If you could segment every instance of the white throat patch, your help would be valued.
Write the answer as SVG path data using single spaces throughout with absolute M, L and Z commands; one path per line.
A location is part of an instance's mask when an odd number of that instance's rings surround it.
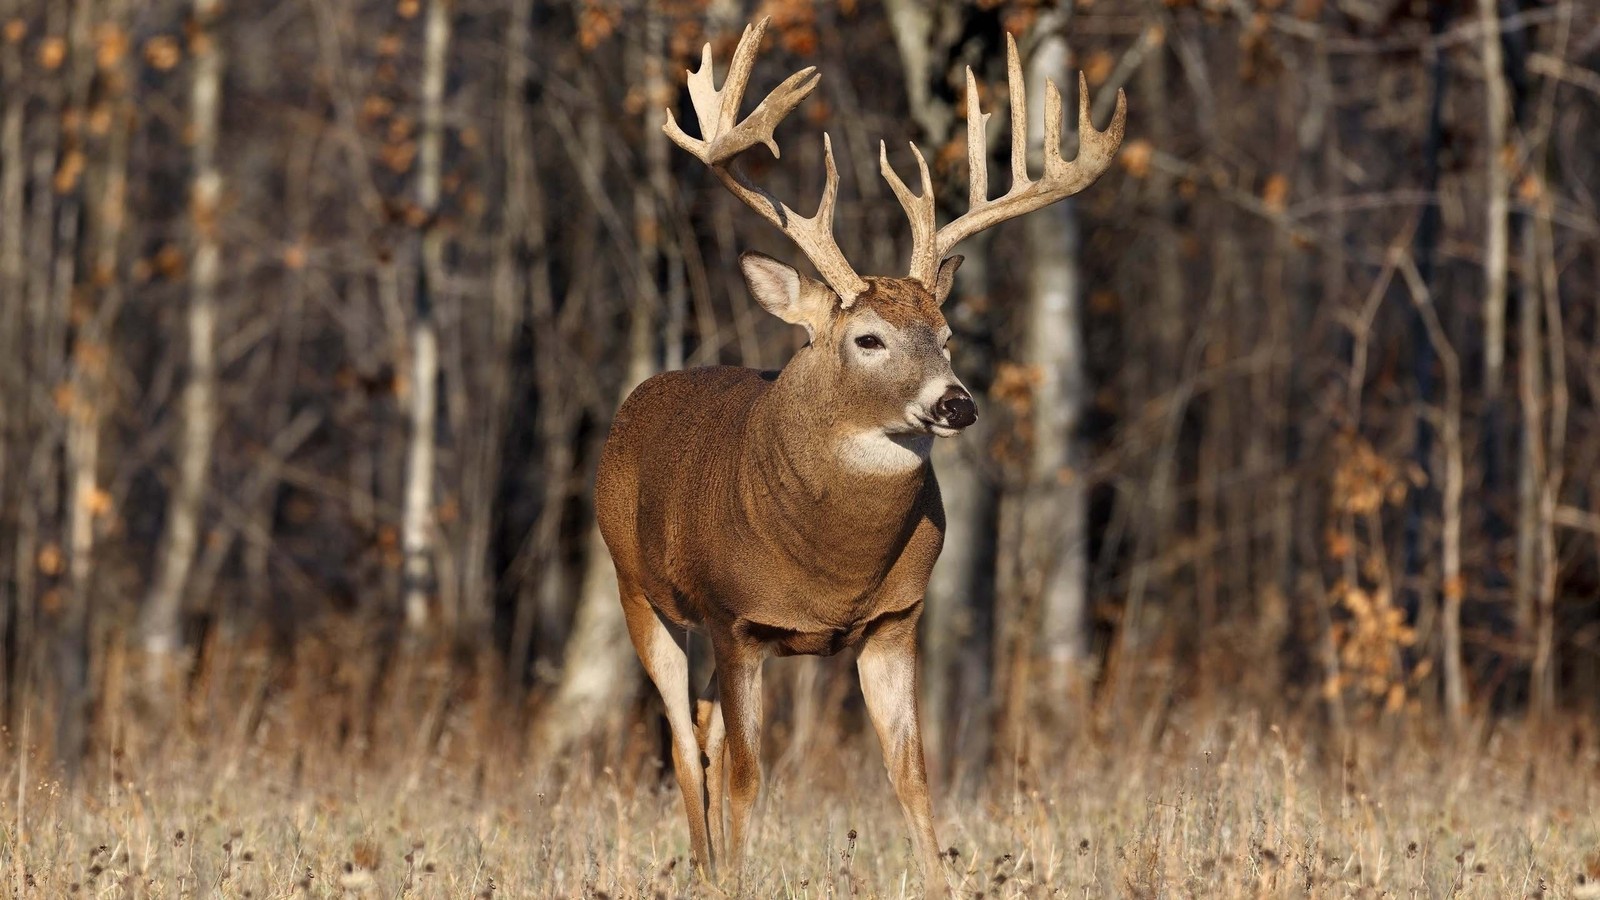
M 928 459 L 933 439 L 929 434 L 891 434 L 878 430 L 865 430 L 846 437 L 839 443 L 840 458 L 848 467 L 863 474 L 880 475 L 902 474 L 915 469 Z

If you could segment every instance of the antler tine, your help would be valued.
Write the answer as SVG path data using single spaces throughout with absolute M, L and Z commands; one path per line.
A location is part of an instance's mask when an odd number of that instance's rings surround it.
M 1092 127 L 1087 80 L 1079 74 L 1079 152 L 1070 163 L 1061 158 L 1061 102 L 1058 90 L 1051 81 L 1046 84 L 1044 135 L 1044 173 L 1038 181 L 1029 180 L 1026 162 L 1026 137 L 1027 129 L 1025 87 L 1014 40 L 1008 35 L 1008 78 L 1012 111 L 1012 185 L 1004 196 L 988 200 L 983 123 L 987 116 L 979 113 L 976 82 L 968 69 L 968 153 L 971 172 L 970 210 L 936 232 L 934 259 L 943 259 L 961 241 L 978 232 L 1071 196 L 1093 184 L 1109 167 L 1124 137 L 1126 121 L 1126 95 L 1120 88 L 1112 121 L 1103 132 Z
M 730 62 L 729 71 L 724 83 L 719 112 L 717 134 L 721 134 L 731 129 L 737 120 L 738 109 L 747 86 L 760 45 L 770 19 L 765 17 L 760 22 L 746 25 Z
M 966 70 L 967 129 L 969 174 L 969 208 L 975 208 L 987 202 L 987 136 L 986 131 L 989 114 L 981 112 L 979 91 L 970 65 Z
M 935 250 L 936 217 L 935 197 L 927 164 L 915 142 L 909 144 L 918 166 L 921 182 L 921 195 L 914 195 L 896 173 L 887 158 L 886 144 L 880 140 L 880 170 L 903 208 L 912 227 L 913 245 L 910 276 L 922 283 L 931 290 L 937 276 L 938 260 Z
M 1072 164 L 1061 159 L 1059 141 L 1046 146 L 1053 148 L 1053 160 L 1047 156 L 1047 166 L 1053 163 L 1064 176 L 1068 167 L 1081 167 L 1095 174 L 1082 184 L 1085 188 L 1110 166 L 1124 137 L 1126 114 L 1126 98 L 1124 90 L 1118 89 L 1117 102 L 1111 123 L 1105 131 L 1095 131 L 1090 123 L 1090 99 L 1085 77 L 1079 72 L 1079 107 L 1080 139 L 1078 153 Z M 1059 95 L 1056 101 L 1059 119 Z
M 1059 91 L 1053 80 L 1046 79 L 1045 113 L 1043 141 L 1044 167 L 1044 178 L 1049 179 L 1052 173 L 1062 165 L 1061 148 L 1062 109 Z M 1081 122 L 1089 122 L 1086 113 L 1079 118 Z M 1080 87 L 1082 87 L 1082 76 L 1080 72 Z M 1079 95 L 1086 96 L 1086 90 Z M 1086 109 L 1081 104 L 1079 109 Z
M 681 130 L 669 108 L 663 130 L 676 144 L 712 168 L 724 185 L 744 202 L 786 234 L 803 251 L 847 308 L 867 286 L 846 260 L 832 233 L 838 178 L 829 137 L 824 134 L 826 182 L 816 215 L 804 218 L 763 191 L 747 183 L 731 166 L 736 156 L 758 143 L 766 145 L 775 158 L 781 155 L 773 133 L 778 124 L 815 89 L 821 77 L 812 66 L 794 73 L 774 90 L 741 122 L 737 115 L 769 18 L 763 18 L 759 23 L 747 26 L 735 51 L 722 89 L 715 88 L 711 44 L 705 44 L 700 69 L 689 73 L 688 84 L 691 100 L 702 130 L 702 139 L 694 139 Z
M 1027 169 L 1027 146 L 1028 130 L 1025 81 L 1014 37 L 1007 33 L 1007 74 L 1012 136 L 1011 145 L 1011 159 L 1012 181 L 1009 193 L 1014 193 L 1021 187 L 1026 187 L 1030 182 Z

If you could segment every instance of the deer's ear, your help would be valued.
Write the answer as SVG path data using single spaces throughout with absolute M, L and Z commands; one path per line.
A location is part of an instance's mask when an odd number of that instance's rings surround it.
M 821 283 L 802 275 L 792 267 L 759 253 L 745 251 L 740 258 L 741 267 L 751 293 L 766 310 L 786 322 L 804 327 L 812 337 L 824 325 L 833 305 L 834 295 Z
M 955 276 L 964 259 L 962 255 L 954 255 L 943 260 L 938 269 L 934 292 L 937 303 L 942 306 L 949 297 L 953 290 Z

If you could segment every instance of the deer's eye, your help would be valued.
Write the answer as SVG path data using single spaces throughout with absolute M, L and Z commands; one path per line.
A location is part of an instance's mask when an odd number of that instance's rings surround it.
M 867 334 L 855 338 L 855 344 L 860 348 L 866 350 L 879 350 L 885 347 L 883 341 L 877 335 Z

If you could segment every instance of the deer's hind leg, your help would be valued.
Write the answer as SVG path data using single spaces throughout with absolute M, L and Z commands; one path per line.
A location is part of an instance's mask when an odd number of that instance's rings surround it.
M 680 629 L 668 626 L 649 603 L 642 589 L 619 578 L 623 606 L 630 635 L 642 664 L 663 699 L 671 732 L 673 762 L 688 821 L 693 862 L 703 875 L 712 878 L 713 864 L 706 820 L 704 773 L 690 700 L 687 637 Z
M 713 670 L 696 701 L 696 733 L 706 766 L 708 828 L 713 857 L 720 861 L 727 859 L 727 836 L 724 826 L 724 804 L 726 784 L 726 732 L 716 674 Z

